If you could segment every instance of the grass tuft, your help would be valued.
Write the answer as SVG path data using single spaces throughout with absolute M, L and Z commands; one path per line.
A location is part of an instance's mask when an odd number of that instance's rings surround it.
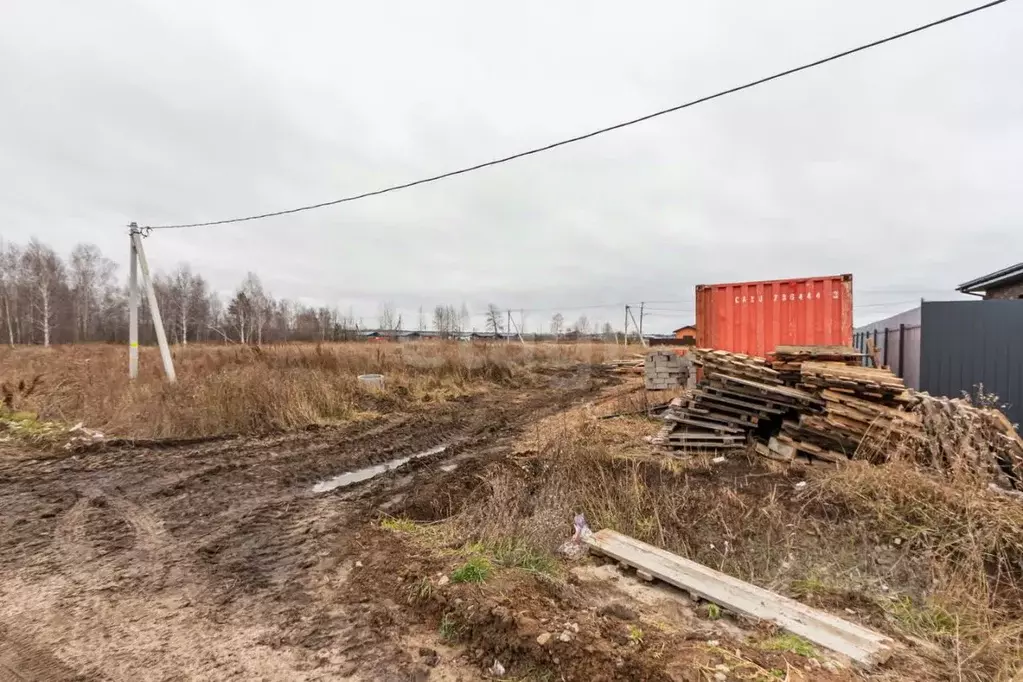
M 395 532 L 409 534 L 416 533 L 421 527 L 410 519 L 406 518 L 384 517 L 380 522 L 381 528 Z
M 444 641 L 449 643 L 457 641 L 461 634 L 462 628 L 457 619 L 452 613 L 445 613 L 441 620 L 438 630 L 440 636 Z
M 476 555 L 471 557 L 467 562 L 451 573 L 451 581 L 454 583 L 473 583 L 477 584 L 485 582 L 489 578 L 493 571 L 493 567 L 489 559 L 480 555 Z
M 757 645 L 761 650 L 771 652 L 786 652 L 793 653 L 808 658 L 814 658 L 818 656 L 818 652 L 810 642 L 803 638 L 790 633 L 781 633 L 769 639 L 761 642 Z

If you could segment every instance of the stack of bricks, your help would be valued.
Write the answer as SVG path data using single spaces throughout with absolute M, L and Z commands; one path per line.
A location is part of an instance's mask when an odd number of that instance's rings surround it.
M 645 357 L 644 364 L 645 386 L 646 390 L 666 390 L 678 388 L 687 384 L 689 373 L 689 363 L 684 361 L 681 356 L 671 351 L 658 350 L 648 352 Z

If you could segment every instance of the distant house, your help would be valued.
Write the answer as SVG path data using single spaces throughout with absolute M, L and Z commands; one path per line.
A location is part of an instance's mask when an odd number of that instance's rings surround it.
M 1023 262 L 978 278 L 960 285 L 957 289 L 960 293 L 982 296 L 985 300 L 996 299 L 1023 299 Z
M 684 345 L 696 345 L 696 329 L 695 325 L 687 325 L 674 330 L 673 330 L 672 334 L 674 338 L 682 340 Z

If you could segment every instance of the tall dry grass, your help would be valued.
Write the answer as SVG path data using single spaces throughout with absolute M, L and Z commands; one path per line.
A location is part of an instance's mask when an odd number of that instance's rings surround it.
M 407 409 L 421 403 L 441 401 L 503 385 L 528 384 L 542 368 L 602 362 L 621 353 L 617 346 L 546 344 L 525 347 L 519 344 L 470 344 L 454 342 L 422 342 L 405 344 L 377 343 L 301 344 L 257 347 L 237 346 L 177 346 L 173 352 L 178 381 L 174 385 L 164 382 L 158 351 L 142 347 L 140 376 L 134 383 L 127 378 L 127 350 L 121 347 L 98 345 L 0 348 L 0 392 L 7 396 L 10 410 L 37 412 L 40 419 L 83 424 L 109 434 L 128 437 L 188 437 L 285 429 L 348 420 L 362 413 Z M 357 380 L 359 374 L 383 373 L 387 385 L 383 391 L 366 390 Z M 33 391 L 19 390 L 18 385 L 33 386 Z
M 517 542 L 552 551 L 570 535 L 573 515 L 584 512 L 594 528 L 610 527 L 765 587 L 844 613 L 848 607 L 894 635 L 930 643 L 913 665 L 923 665 L 916 679 L 1017 681 L 1023 667 L 1023 502 L 990 493 L 978 475 L 949 480 L 902 461 L 881 467 L 858 461 L 840 469 L 791 468 L 738 454 L 729 454 L 727 463 L 713 464 L 707 456 L 683 459 L 653 454 L 641 439 L 657 430 L 658 423 L 639 419 L 598 421 L 584 409 L 546 419 L 525 438 L 515 459 L 494 464 L 480 476 L 481 484 L 450 522 L 464 538 L 490 543 Z

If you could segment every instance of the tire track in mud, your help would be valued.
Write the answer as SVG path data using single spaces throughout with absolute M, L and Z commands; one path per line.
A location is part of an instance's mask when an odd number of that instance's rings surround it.
M 86 682 L 89 678 L 77 673 L 50 654 L 15 638 L 0 628 L 0 680 L 7 682 Z
M 162 523 L 158 518 L 141 506 L 118 494 L 106 493 L 97 488 L 88 488 L 79 493 L 75 503 L 58 521 L 55 529 L 53 546 L 56 553 L 66 564 L 74 565 L 103 558 L 120 551 L 142 552 L 148 555 L 155 555 L 165 546 L 166 539 Z M 118 537 L 116 532 L 125 525 L 131 533 L 131 538 Z
M 573 381 L 539 390 L 502 390 L 341 427 L 162 448 L 122 448 L 10 469 L 0 483 L 0 514 L 16 510 L 26 521 L 17 530 L 18 537 L 46 536 L 42 551 L 30 555 L 13 545 L 5 561 L 18 568 L 20 580 L 45 581 L 55 569 L 69 582 L 49 612 L 61 619 L 77 613 L 81 627 L 96 627 L 127 640 L 136 620 L 174 644 L 152 673 L 170 678 L 183 673 L 172 661 L 189 660 L 194 679 L 219 679 L 243 667 L 216 667 L 210 636 L 229 642 L 237 628 L 257 628 L 266 632 L 266 647 L 282 653 L 281 661 L 319 657 L 321 649 L 333 651 L 331 661 L 312 675 L 321 677 L 367 670 L 376 662 L 394 665 L 400 651 L 386 641 L 403 620 L 396 605 L 385 607 L 343 587 L 343 575 L 367 549 L 359 534 L 368 519 L 379 513 L 381 500 L 431 481 L 442 487 L 447 475 L 435 465 L 450 458 L 466 462 L 500 455 L 524 425 L 592 394 L 597 387 Z M 311 486 L 318 480 L 441 446 L 447 449 L 343 490 L 314 494 Z M 114 590 L 108 615 L 92 615 L 84 606 L 97 591 Z M 116 611 L 120 597 L 150 604 L 142 613 Z M 101 670 L 103 662 L 78 651 L 86 670 Z M 5 503 L 3 492 L 10 489 L 22 495 L 15 503 Z M 307 679 L 305 668 L 294 668 L 294 675 L 271 679 Z M 139 652 L 121 647 L 122 660 L 135 660 Z M 55 518 L 43 519 L 34 508 L 56 510 Z M 168 599 L 186 606 L 161 607 Z

